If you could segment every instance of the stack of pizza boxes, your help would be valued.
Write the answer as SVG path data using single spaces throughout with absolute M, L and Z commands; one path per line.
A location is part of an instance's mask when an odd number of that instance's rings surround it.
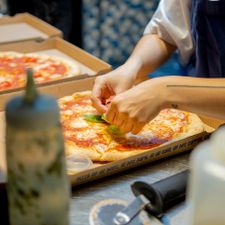
M 81 91 L 89 90 L 92 88 L 95 77 L 111 70 L 111 66 L 99 59 L 79 48 L 63 40 L 63 36 L 61 31 L 39 19 L 27 13 L 23 13 L 12 17 L 7 16 L 0 18 L 0 53 L 8 52 L 12 52 L 48 55 L 52 57 L 59 57 L 68 62 L 73 63 L 78 71 L 72 76 L 58 79 L 38 84 L 40 92 L 51 94 L 59 98 Z M 90 163 L 88 167 L 82 170 L 78 170 L 68 174 L 73 185 L 77 185 L 83 183 L 116 173 L 127 169 L 141 165 L 185 151 L 189 150 L 208 137 L 209 133 L 222 123 L 213 119 L 203 118 L 207 128 L 206 131 L 193 135 L 170 144 L 161 146 L 124 159 L 111 162 Z M 0 90 L 0 176 L 0 183 L 4 181 L 5 159 L 5 138 L 4 129 L 5 125 L 4 118 L 4 107 L 6 102 L 12 97 L 19 94 L 23 91 L 23 87 L 18 87 L 2 90 Z

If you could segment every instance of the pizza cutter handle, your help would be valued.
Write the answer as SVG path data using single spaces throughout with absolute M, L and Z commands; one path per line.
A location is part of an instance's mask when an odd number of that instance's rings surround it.
M 131 186 L 132 190 L 135 195 L 135 196 L 144 195 L 150 202 L 150 204 L 146 205 L 145 209 L 150 213 L 154 215 L 154 216 L 161 217 L 163 213 L 163 211 L 171 207 L 184 200 L 186 192 L 187 183 L 189 171 L 187 170 L 186 170 L 182 172 L 164 179 L 152 184 L 150 184 L 143 182 L 134 182 Z

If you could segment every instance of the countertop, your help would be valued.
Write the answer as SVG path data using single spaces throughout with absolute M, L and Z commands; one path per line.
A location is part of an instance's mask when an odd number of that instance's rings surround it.
M 153 183 L 182 171 L 188 168 L 189 158 L 190 153 L 182 153 L 182 154 L 165 159 L 149 163 L 149 164 L 139 167 L 117 174 L 92 182 L 81 185 L 73 188 L 72 192 L 70 208 L 70 219 L 71 225 L 89 225 L 89 213 L 92 207 L 98 202 L 105 199 L 109 198 L 113 198 L 122 199 L 130 202 L 135 198 L 131 191 L 130 186 L 134 181 L 143 181 Z M 166 212 L 166 217 L 171 218 L 184 208 L 184 203 L 183 203 Z M 173 223 L 169 225 L 181 224 L 179 217 L 173 219 Z M 182 217 L 182 225 L 185 223 Z

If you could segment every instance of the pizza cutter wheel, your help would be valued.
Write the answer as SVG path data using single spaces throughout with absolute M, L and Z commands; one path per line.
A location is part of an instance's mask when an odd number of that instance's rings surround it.
M 164 210 L 165 210 L 175 205 L 184 199 L 186 193 L 186 189 L 188 176 L 188 171 L 184 171 L 182 172 L 152 184 L 148 184 L 144 182 L 136 182 L 131 185 L 132 191 L 136 197 L 135 200 L 128 205 L 127 202 L 119 199 L 108 199 L 98 202 L 92 209 L 90 213 L 89 219 L 90 225 L 162 225 L 160 218 L 162 217 Z

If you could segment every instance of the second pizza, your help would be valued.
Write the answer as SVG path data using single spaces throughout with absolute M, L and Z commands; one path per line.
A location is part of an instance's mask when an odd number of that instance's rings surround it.
M 11 89 L 24 87 L 26 82 L 25 72 L 27 68 L 32 68 L 34 72 L 34 76 L 36 83 L 43 83 L 56 80 L 70 77 L 75 76 L 80 74 L 80 68 L 76 63 L 66 59 L 60 57 L 40 54 L 25 54 L 14 52 L 0 52 L 0 91 Z

